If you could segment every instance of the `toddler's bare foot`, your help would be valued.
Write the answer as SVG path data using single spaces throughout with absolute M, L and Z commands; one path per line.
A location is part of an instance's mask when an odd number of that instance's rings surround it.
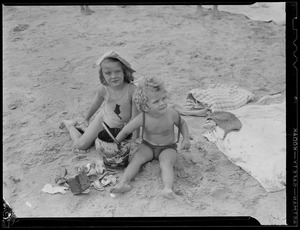
M 113 186 L 110 190 L 110 193 L 123 193 L 128 192 L 131 188 L 132 187 L 128 184 L 123 183 L 119 183 L 119 184 L 114 187 Z
M 170 199 L 174 199 L 178 196 L 172 191 L 173 190 L 169 188 L 165 188 L 161 191 L 161 195 L 166 198 Z
M 63 120 L 61 126 L 59 127 L 64 126 L 68 129 L 70 128 L 68 127 L 75 126 L 76 126 L 77 122 L 78 121 L 70 120 Z

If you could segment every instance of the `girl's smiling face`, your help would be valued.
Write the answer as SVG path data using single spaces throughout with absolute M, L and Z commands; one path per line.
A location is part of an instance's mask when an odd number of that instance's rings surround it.
M 116 87 L 120 86 L 124 84 L 124 74 L 121 63 L 118 61 L 114 61 L 107 59 L 105 59 L 101 64 L 102 69 L 102 73 L 108 85 L 112 87 Z
M 167 109 L 168 105 L 166 92 L 162 91 L 158 91 L 158 92 L 149 93 L 148 96 L 148 100 L 147 105 L 148 109 L 148 113 L 150 113 L 154 115 L 161 115 L 165 113 Z

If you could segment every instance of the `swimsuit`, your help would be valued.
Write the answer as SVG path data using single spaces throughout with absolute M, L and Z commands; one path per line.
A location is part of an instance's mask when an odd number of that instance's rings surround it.
M 131 84 L 128 84 L 125 89 L 123 93 L 117 98 L 113 98 L 110 91 L 108 87 L 105 87 L 107 92 L 104 97 L 104 102 L 103 106 L 101 110 L 103 120 L 109 127 L 118 128 L 123 128 L 124 124 L 128 122 L 130 120 L 132 111 L 131 108 L 132 108 L 131 97 L 129 90 Z
M 179 120 L 178 136 L 177 141 L 174 143 L 169 144 L 165 145 L 154 145 L 145 140 L 144 140 L 143 136 L 145 128 L 145 112 L 143 112 L 143 118 L 142 135 L 142 143 L 149 147 L 152 151 L 155 158 L 158 158 L 159 154 L 164 150 L 169 149 L 174 149 L 177 153 L 177 144 L 180 138 L 181 126 L 181 117 L 179 113 L 177 114 L 179 115 L 178 122 Z

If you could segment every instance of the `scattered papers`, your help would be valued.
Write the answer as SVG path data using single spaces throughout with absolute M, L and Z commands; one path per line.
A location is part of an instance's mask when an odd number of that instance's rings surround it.
M 29 201 L 28 201 L 27 200 L 26 205 L 29 206 L 31 209 L 32 205 Z
M 65 190 L 69 189 L 66 187 L 61 187 L 55 186 L 54 188 L 51 184 L 47 184 L 43 187 L 42 191 L 47 193 L 54 194 L 59 193 L 63 193 L 63 194 L 67 192 Z

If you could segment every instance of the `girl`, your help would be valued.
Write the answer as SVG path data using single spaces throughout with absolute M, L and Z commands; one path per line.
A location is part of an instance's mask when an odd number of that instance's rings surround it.
M 120 131 L 126 123 L 127 123 L 138 114 L 138 110 L 133 100 L 133 94 L 136 88 L 136 87 L 133 83 L 133 74 L 135 71 L 131 68 L 130 64 L 115 51 L 111 51 L 104 54 L 96 63 L 96 64 L 100 66 L 99 73 L 100 80 L 102 84 L 98 89 L 96 97 L 85 118 L 86 125 L 88 125 L 89 120 L 102 104 L 104 105 L 89 126 L 84 130 L 83 134 L 76 128 L 77 122 L 72 120 L 65 120 L 62 122 L 69 132 L 74 144 L 74 147 L 83 150 L 88 149 L 94 142 L 98 136 L 99 132 L 103 130 L 102 121 L 106 123 L 111 128 L 119 128 Z

